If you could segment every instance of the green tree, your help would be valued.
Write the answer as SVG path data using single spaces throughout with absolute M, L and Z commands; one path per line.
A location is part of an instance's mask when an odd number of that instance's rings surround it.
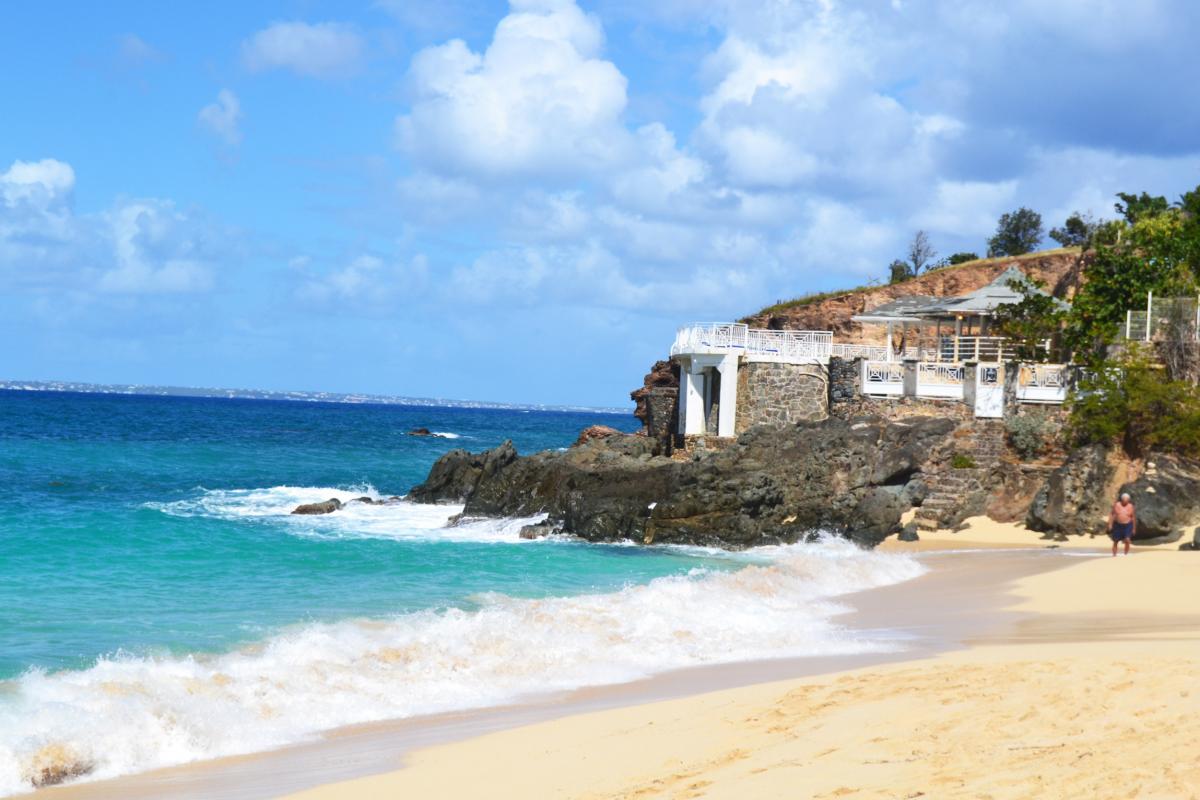
M 950 265 L 955 265 L 972 261 L 978 260 L 979 256 L 973 252 L 959 252 L 953 254 L 948 257 L 947 262 Z
M 1018 303 L 1001 304 L 995 309 L 993 321 L 997 331 L 1016 346 L 1018 358 L 1023 361 L 1040 361 L 1057 360 L 1061 354 L 1061 333 L 1068 317 L 1067 307 L 1060 301 L 1042 291 L 1044 284 L 1027 278 L 1008 282 L 1009 287 L 1023 296 Z
M 1090 215 L 1083 215 L 1078 212 L 1074 212 L 1066 220 L 1062 228 L 1052 228 L 1048 235 L 1064 247 L 1078 247 L 1087 249 L 1090 245 L 1099 225 Z
M 1130 348 L 1119 362 L 1087 373 L 1070 399 L 1068 433 L 1076 443 L 1120 444 L 1127 453 L 1136 457 L 1143 456 L 1152 451 L 1168 451 L 1193 456 L 1200 455 L 1200 389 L 1186 382 L 1169 379 L 1148 353 L 1135 346 Z
M 988 240 L 988 257 L 1021 255 L 1034 251 L 1041 241 L 1043 234 L 1041 215 L 1027 208 L 1023 207 L 1013 212 L 1003 214 L 998 223 L 996 234 Z
M 893 284 L 902 282 L 908 280 L 913 277 L 908 263 L 902 260 L 896 259 L 889 266 L 889 283 Z
M 1148 291 L 1160 296 L 1193 296 L 1196 292 L 1195 256 L 1196 244 L 1185 229 L 1184 216 L 1180 209 L 1169 209 L 1163 213 L 1140 216 L 1133 224 L 1123 221 L 1107 224 L 1095 238 L 1095 251 L 1085 270 L 1085 281 L 1074 300 L 1065 337 L 1067 348 L 1074 352 L 1076 358 L 1097 366 L 1103 363 L 1107 344 L 1113 340 L 1124 324 L 1127 310 L 1143 305 Z
M 1161 196 L 1152 196 L 1143 191 L 1139 196 L 1131 193 L 1118 193 L 1117 197 L 1121 199 L 1114 207 L 1127 223 L 1133 224 L 1141 219 L 1154 216 L 1166 212 L 1170 207 L 1165 197 Z

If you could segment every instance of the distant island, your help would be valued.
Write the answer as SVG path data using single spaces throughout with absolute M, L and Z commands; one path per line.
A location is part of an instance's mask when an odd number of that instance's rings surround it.
M 629 414 L 632 408 L 620 408 L 538 404 L 523 404 L 438 398 L 424 398 L 354 393 L 282 391 L 230 388 L 205 388 L 128 384 L 99 384 L 65 381 L 40 381 L 0 380 L 0 390 L 43 392 L 61 392 L 236 399 L 393 405 L 427 407 L 588 413 L 605 414 Z

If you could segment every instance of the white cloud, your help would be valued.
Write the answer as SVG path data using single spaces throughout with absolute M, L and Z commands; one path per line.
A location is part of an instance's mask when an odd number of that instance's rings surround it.
M 949 181 L 943 180 L 938 182 L 932 199 L 912 219 L 913 227 L 943 234 L 976 236 L 981 239 L 991 235 L 1001 214 L 1012 209 L 1018 186 L 1015 180 L 993 182 Z
M 127 33 L 118 38 L 117 62 L 119 66 L 129 69 L 135 69 L 153 64 L 160 63 L 166 60 L 166 55 L 135 34 Z
M 178 210 L 171 201 L 159 199 L 117 200 L 109 210 L 95 214 L 75 215 L 72 205 L 76 174 L 70 165 L 52 158 L 36 162 L 16 162 L 0 176 L 0 275 L 6 282 L 35 288 L 66 288 L 76 292 L 97 291 L 122 294 L 167 293 L 196 293 L 212 288 L 217 264 L 233 255 L 229 234 L 200 217 Z
M 360 68 L 365 55 L 366 46 L 361 36 L 350 26 L 334 22 L 310 23 L 296 22 L 277 22 L 258 32 L 242 45 L 242 59 L 247 68 L 255 72 L 276 69 L 286 69 L 303 76 L 321 78 L 337 78 L 352 74 Z
M 422 166 L 436 171 L 489 178 L 525 174 L 585 174 L 606 168 L 620 160 L 630 138 L 620 120 L 626 105 L 626 79 L 611 62 L 599 58 L 604 39 L 600 23 L 568 0 L 513 0 L 511 12 L 497 25 L 491 43 L 483 54 L 472 52 L 461 39 L 420 51 L 409 68 L 414 101 L 409 112 L 397 118 L 398 144 Z
M 323 270 L 313 265 L 311 258 L 295 259 L 291 264 L 300 281 L 295 292 L 297 299 L 308 305 L 325 310 L 353 313 L 381 313 L 394 310 L 402 302 L 423 294 L 429 286 L 429 271 L 427 259 L 420 254 L 404 260 L 389 260 L 372 253 L 363 253 L 332 269 Z
M 199 113 L 198 118 L 201 125 L 227 145 L 232 147 L 237 145 L 241 142 L 242 136 L 240 129 L 240 123 L 242 115 L 239 100 L 233 92 L 227 89 L 221 89 L 215 102 L 203 107 Z

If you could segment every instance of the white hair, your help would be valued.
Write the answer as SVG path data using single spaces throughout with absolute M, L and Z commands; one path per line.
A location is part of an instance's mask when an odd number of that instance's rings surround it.
M 1120 499 L 1124 500 L 1127 499 L 1131 499 L 1131 495 L 1129 493 L 1125 492 L 1120 495 Z

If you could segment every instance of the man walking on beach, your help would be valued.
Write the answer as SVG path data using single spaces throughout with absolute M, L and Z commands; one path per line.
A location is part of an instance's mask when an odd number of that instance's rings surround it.
M 1131 540 L 1136 530 L 1136 510 L 1129 493 L 1122 493 L 1119 499 L 1112 507 L 1109 520 L 1109 535 L 1112 540 L 1112 556 L 1116 556 L 1119 542 L 1124 540 L 1124 554 L 1129 555 Z

